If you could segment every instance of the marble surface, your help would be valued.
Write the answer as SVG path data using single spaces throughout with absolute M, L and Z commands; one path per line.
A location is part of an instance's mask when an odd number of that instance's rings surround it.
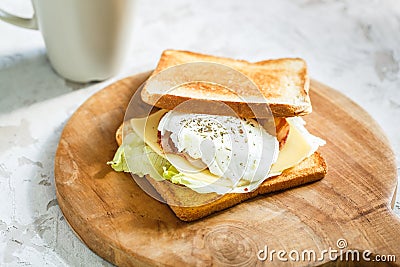
M 54 187 L 53 164 L 58 139 L 65 123 L 78 106 L 94 93 L 114 81 L 125 76 L 154 68 L 161 52 L 167 48 L 183 49 L 255 61 L 270 58 L 298 56 L 304 58 L 308 63 L 312 77 L 341 91 L 369 112 L 386 133 L 396 154 L 397 163 L 400 167 L 400 6 L 396 0 L 368 0 L 354 1 L 332 0 L 230 1 L 145 0 L 138 1 L 135 26 L 132 30 L 135 40 L 125 66 L 118 76 L 100 83 L 79 84 L 66 81 L 54 73 L 47 59 L 43 40 L 38 32 L 18 28 L 0 22 L 0 193 L 0 266 L 107 266 L 111 265 L 98 257 L 77 239 L 66 223 L 57 204 Z M 0 7 L 25 16 L 32 14 L 32 9 L 26 0 L 0 0 Z M 400 215 L 400 202 L 396 203 L 395 211 Z

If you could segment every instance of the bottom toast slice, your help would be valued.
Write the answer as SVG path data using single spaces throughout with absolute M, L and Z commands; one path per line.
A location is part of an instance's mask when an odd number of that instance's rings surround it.
M 211 214 L 228 208 L 261 194 L 265 194 L 290 188 L 322 179 L 325 175 L 327 171 L 327 167 L 325 161 L 319 153 L 315 152 L 314 154 L 304 160 L 294 167 L 285 171 L 281 174 L 267 179 L 254 191 L 247 193 L 231 193 L 221 196 L 214 193 L 200 194 L 187 187 L 175 185 L 168 181 L 157 181 L 147 175 L 146 178 L 156 190 L 164 199 L 179 219 L 189 222 L 202 218 Z

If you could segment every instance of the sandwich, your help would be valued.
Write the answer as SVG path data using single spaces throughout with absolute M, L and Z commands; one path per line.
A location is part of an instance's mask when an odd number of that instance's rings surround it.
M 326 175 L 327 169 L 325 161 L 317 151 L 326 141 L 309 133 L 301 116 L 311 113 L 312 109 L 309 93 L 309 80 L 307 66 L 303 59 L 295 58 L 285 58 L 252 63 L 242 60 L 237 60 L 200 54 L 186 51 L 166 50 L 162 55 L 156 68 L 140 91 L 140 99 L 152 109 L 142 117 L 135 116 L 124 121 L 116 133 L 116 139 L 119 146 L 112 161 L 108 162 L 115 171 L 128 172 L 132 173 L 137 181 L 147 181 L 165 203 L 169 206 L 179 219 L 186 221 L 193 221 L 223 210 L 260 195 L 283 190 L 320 180 Z M 173 90 L 150 81 L 163 75 L 175 79 L 191 65 L 196 67 L 190 71 L 202 73 L 212 73 L 213 78 L 230 84 L 222 84 L 203 80 L 183 83 Z M 232 73 L 238 73 L 236 77 L 246 77 L 251 83 L 242 82 L 234 91 L 230 90 Z M 225 75 L 216 72 L 216 67 L 224 70 Z

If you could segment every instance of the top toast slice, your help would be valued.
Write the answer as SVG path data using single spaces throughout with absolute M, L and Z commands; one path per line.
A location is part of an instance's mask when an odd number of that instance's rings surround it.
M 256 88 L 257 92 L 253 92 L 248 88 L 240 88 L 234 92 L 226 87 L 216 84 L 199 82 L 195 82 L 183 84 L 171 91 L 164 87 L 150 86 L 146 83 L 143 88 L 141 95 L 144 102 L 157 107 L 168 109 L 173 109 L 188 100 L 194 101 L 195 105 L 190 105 L 189 111 L 199 113 L 203 112 L 208 113 L 218 112 L 214 110 L 210 111 L 210 104 L 223 103 L 233 110 L 238 116 L 247 118 L 256 117 L 254 110 L 260 107 L 263 111 L 269 104 L 269 107 L 275 117 L 288 117 L 309 114 L 312 110 L 309 94 L 309 80 L 307 67 L 305 61 L 299 58 L 285 58 L 252 63 L 242 60 L 237 60 L 200 54 L 186 51 L 170 50 L 165 50 L 162 55 L 157 66 L 150 78 L 170 67 L 187 63 L 202 62 L 216 63 L 225 65 L 247 76 L 258 88 Z M 242 99 L 251 99 L 251 106 Z

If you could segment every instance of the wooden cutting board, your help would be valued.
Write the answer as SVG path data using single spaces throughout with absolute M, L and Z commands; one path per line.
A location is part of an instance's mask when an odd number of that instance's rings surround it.
M 200 266 L 223 265 L 246 266 L 271 264 L 268 258 L 265 262 L 257 260 L 257 253 L 266 246 L 271 250 L 314 250 L 318 253 L 325 249 L 337 249 L 337 239 L 347 240 L 347 249 L 369 250 L 376 254 L 393 254 L 400 258 L 400 220 L 392 211 L 390 205 L 397 181 L 394 155 L 381 129 L 364 110 L 340 93 L 320 83 L 311 81 L 312 114 L 305 117 L 310 132 L 326 140 L 328 144 L 319 150 L 328 163 L 328 175 L 319 182 L 289 190 L 256 198 L 196 222 L 186 223 L 176 218 L 168 206 L 151 198 L 140 189 L 129 174 L 115 172 L 105 163 L 112 159 L 117 147 L 114 137 L 116 129 L 122 122 L 126 106 L 137 88 L 150 74 L 144 73 L 121 80 L 100 91 L 87 100 L 74 114 L 65 127 L 60 140 L 55 160 L 55 175 L 58 203 L 71 227 L 86 245 L 100 256 L 117 265 L 124 266 L 139 265 Z M 296 265 L 306 265 L 310 262 L 290 262 Z M 324 261 L 311 263 L 316 265 L 329 261 L 327 256 Z M 274 264 L 280 264 L 275 255 Z

